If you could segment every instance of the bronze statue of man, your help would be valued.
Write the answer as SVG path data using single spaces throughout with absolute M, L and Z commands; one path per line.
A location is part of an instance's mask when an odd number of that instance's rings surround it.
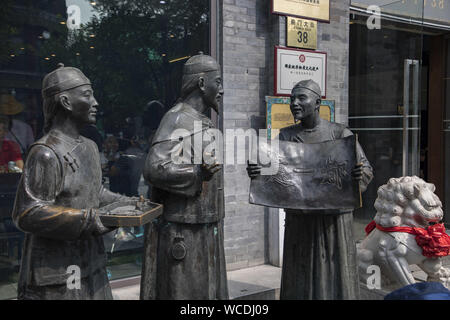
M 95 123 L 98 106 L 89 80 L 78 68 L 64 67 L 61 63 L 58 68 L 45 76 L 42 91 L 45 121 L 44 136 L 30 147 L 23 175 L 18 188 L 12 216 L 16 226 L 26 233 L 18 286 L 18 299 L 113 299 L 106 271 L 106 256 L 102 235 L 112 230 L 101 223 L 99 216 L 102 206 L 127 198 L 103 189 L 98 148 L 94 142 L 80 135 L 80 129 L 86 125 Z
M 202 156 L 205 150 L 205 144 L 195 146 L 195 136 L 204 135 L 208 129 L 214 128 L 212 120 L 203 114 L 211 108 L 218 112 L 223 91 L 219 64 L 211 56 L 200 54 L 190 58 L 184 65 L 181 92 L 181 99 L 165 114 L 155 135 L 144 167 L 144 178 L 153 185 L 152 200 L 164 205 L 163 213 L 157 225 L 153 224 L 146 225 L 144 260 L 141 284 L 141 299 L 228 299 L 223 236 L 223 221 L 224 217 L 221 166 L 216 160 L 205 162 L 203 156 L 199 163 L 190 158 L 184 163 L 177 162 L 174 156 L 181 152 L 193 155 L 197 152 Z M 193 149 L 197 147 L 197 151 L 187 150 L 183 149 L 186 139 L 193 142 Z M 172 136 L 177 131 L 185 133 L 181 138 Z
M 356 248 L 352 232 L 353 211 L 343 210 L 298 210 L 286 209 L 285 231 L 281 288 L 280 299 L 296 299 L 300 300 L 315 299 L 359 299 L 359 286 L 356 259 Z M 292 90 L 290 106 L 291 112 L 296 122 L 300 120 L 301 122 L 280 130 L 279 140 L 303 143 L 315 143 L 336 140 L 354 134 L 342 124 L 332 123 L 319 117 L 319 110 L 321 102 L 321 91 L 319 85 L 310 79 L 296 84 Z M 372 169 L 360 145 L 357 144 L 357 164 L 352 173 L 353 178 L 358 181 L 363 192 L 373 177 Z M 261 173 L 261 166 L 254 164 L 249 164 L 247 170 L 251 179 L 257 176 Z

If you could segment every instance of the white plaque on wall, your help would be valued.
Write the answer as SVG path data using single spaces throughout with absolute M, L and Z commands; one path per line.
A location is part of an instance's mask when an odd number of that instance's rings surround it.
M 326 76 L 327 54 L 326 52 L 304 50 L 275 46 L 275 72 L 274 91 L 276 96 L 290 96 L 293 86 L 299 81 L 311 79 L 318 83 L 321 89 L 323 98 L 326 98 Z

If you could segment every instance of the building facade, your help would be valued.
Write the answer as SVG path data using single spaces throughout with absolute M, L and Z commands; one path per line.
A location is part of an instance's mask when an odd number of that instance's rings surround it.
M 346 125 L 357 134 L 369 160 L 374 167 L 375 177 L 363 197 L 363 207 L 354 212 L 354 232 L 359 240 L 364 237 L 364 227 L 375 215 L 374 203 L 377 189 L 391 177 L 406 175 L 416 175 L 436 185 L 436 191 L 445 206 L 444 222 L 448 222 L 450 211 L 447 201 L 450 194 L 448 183 L 448 108 L 449 22 L 450 4 L 446 2 L 380 1 L 330 1 L 330 23 L 318 22 L 317 33 L 317 51 L 327 52 L 327 99 L 335 100 L 335 121 Z M 274 95 L 274 46 L 286 46 L 286 17 L 272 14 L 271 7 L 264 2 L 254 1 L 224 0 L 222 9 L 222 60 L 225 88 L 223 123 L 225 128 L 265 128 L 267 115 L 266 96 Z M 227 260 L 230 269 L 249 267 L 262 263 L 281 265 L 283 241 L 283 213 L 275 209 L 257 207 L 248 203 L 249 181 L 242 178 L 246 173 L 244 164 L 225 167 L 225 189 L 227 220 L 226 231 Z

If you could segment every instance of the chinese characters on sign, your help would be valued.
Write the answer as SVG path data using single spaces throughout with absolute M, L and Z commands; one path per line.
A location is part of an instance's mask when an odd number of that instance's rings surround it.
M 287 46 L 292 47 L 311 49 L 317 49 L 317 22 L 312 20 L 299 19 L 291 17 L 287 17 Z
M 325 98 L 326 94 L 326 62 L 327 54 L 324 52 L 315 52 L 303 50 L 286 48 L 277 46 L 275 49 L 275 55 L 276 59 L 275 64 L 275 95 L 290 95 L 293 86 L 298 82 L 304 80 L 311 79 L 318 83 Z
M 319 21 L 329 22 L 330 11 L 329 0 L 272 0 L 272 13 L 276 14 L 294 16 L 302 18 L 306 18 L 313 19 Z

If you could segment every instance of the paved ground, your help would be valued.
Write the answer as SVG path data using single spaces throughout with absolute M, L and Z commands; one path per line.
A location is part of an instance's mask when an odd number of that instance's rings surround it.
M 255 267 L 232 271 L 227 273 L 230 299 L 279 299 L 279 291 L 281 280 L 281 268 L 276 267 L 269 265 L 261 265 Z M 139 296 L 140 284 L 133 284 L 126 287 L 113 289 L 113 295 L 115 300 L 138 300 Z M 134 282 L 138 282 L 138 276 Z M 113 288 L 115 283 L 113 280 L 112 284 Z
M 281 268 L 276 267 L 269 265 L 262 265 L 254 267 L 232 271 L 227 273 L 230 299 L 261 300 L 278 300 L 281 280 Z M 139 293 L 140 287 L 139 282 L 140 276 L 130 279 L 133 284 L 120 288 L 114 288 L 115 281 L 112 281 L 113 293 L 114 299 L 119 300 L 139 300 Z M 395 284 L 383 290 L 368 290 L 365 285 L 361 282 L 361 300 L 382 300 L 386 294 L 396 289 Z M 426 281 L 427 276 L 417 265 L 411 265 L 410 268 L 417 282 Z M 444 259 L 444 264 L 450 267 L 450 256 Z

